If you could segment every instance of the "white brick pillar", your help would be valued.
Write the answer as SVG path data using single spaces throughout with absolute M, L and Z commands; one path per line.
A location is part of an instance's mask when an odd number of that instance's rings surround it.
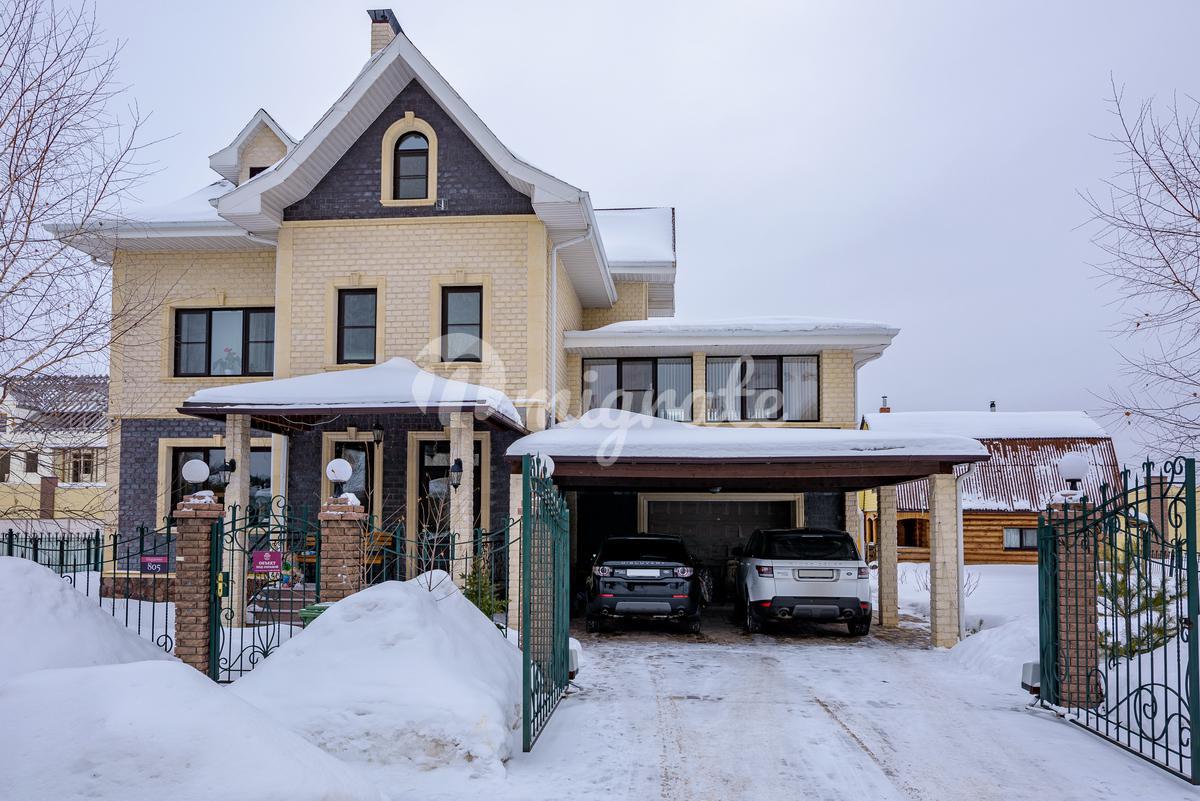
M 520 628 L 520 611 L 522 564 L 522 553 L 521 544 L 523 505 L 523 474 L 519 471 L 510 474 L 509 491 L 509 512 L 510 526 L 508 536 L 509 545 L 508 552 L 508 605 L 506 611 L 508 627 Z
M 249 534 L 245 529 L 250 499 L 251 428 L 249 415 L 229 414 L 225 421 L 224 447 L 226 461 L 233 460 L 235 468 L 230 474 L 224 497 L 224 504 L 228 530 L 237 532 L 235 546 L 224 548 L 222 569 L 229 574 L 229 593 L 232 618 L 228 621 L 231 627 L 239 628 L 245 626 L 246 588 L 246 547 L 249 543 Z
M 959 641 L 960 627 L 959 604 L 959 550 L 957 524 L 957 495 L 955 477 L 951 472 L 929 476 L 930 544 L 930 601 L 931 639 L 934 647 L 951 647 Z
M 693 352 L 692 357 L 692 422 L 697 424 L 706 422 L 707 410 L 706 385 L 706 354 L 702 352 Z
M 897 499 L 896 486 L 885 486 L 878 489 L 878 527 L 877 531 L 878 593 L 879 621 L 882 626 L 897 626 L 899 622 L 898 608 Z
M 455 538 L 454 556 L 452 568 L 452 579 L 459 586 L 463 585 L 465 575 L 469 574 L 473 555 L 475 522 L 474 495 L 474 415 L 470 412 L 453 412 L 450 416 L 450 463 L 452 467 L 456 460 L 461 460 L 462 470 L 461 482 L 458 488 L 451 491 L 450 508 L 450 529 Z
M 865 551 L 862 533 L 862 525 L 857 492 L 844 492 L 844 507 L 845 529 L 850 535 L 861 553 Z

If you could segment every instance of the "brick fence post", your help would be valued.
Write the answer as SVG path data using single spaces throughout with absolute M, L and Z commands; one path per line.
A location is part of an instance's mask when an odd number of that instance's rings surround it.
M 1048 517 L 1055 529 L 1056 581 L 1057 596 L 1056 623 L 1058 631 L 1057 672 L 1059 679 L 1059 706 L 1092 709 L 1104 699 L 1097 672 L 1100 662 L 1098 622 L 1098 587 L 1096 563 L 1098 539 L 1094 527 L 1086 522 L 1079 522 L 1084 509 L 1078 504 L 1057 503 L 1047 506 Z
M 175 655 L 182 661 L 207 675 L 210 667 L 210 632 L 212 595 L 211 576 L 212 526 L 223 517 L 224 509 L 221 504 L 196 500 L 195 496 L 185 496 L 173 512 L 176 525 L 175 606 Z
M 322 506 L 318 518 L 321 528 L 319 594 L 321 602 L 335 602 L 359 590 L 363 584 L 365 536 L 367 516 L 362 505 L 345 504 L 340 498 L 328 498 Z

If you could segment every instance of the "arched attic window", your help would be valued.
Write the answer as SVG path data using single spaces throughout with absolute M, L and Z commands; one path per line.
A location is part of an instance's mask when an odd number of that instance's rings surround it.
M 429 141 L 423 134 L 414 131 L 403 135 L 396 141 L 393 163 L 393 200 L 419 200 L 428 198 L 429 176 Z

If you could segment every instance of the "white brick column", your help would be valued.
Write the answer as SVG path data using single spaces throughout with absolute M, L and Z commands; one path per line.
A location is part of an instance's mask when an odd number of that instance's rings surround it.
M 897 495 L 895 485 L 878 488 L 878 519 L 877 542 L 878 576 L 878 601 L 880 625 L 893 627 L 899 624 L 898 607 Z
M 246 588 L 247 568 L 245 563 L 249 534 L 246 530 L 246 519 L 249 512 L 250 495 L 251 433 L 250 416 L 240 414 L 229 414 L 225 421 L 224 447 L 226 460 L 235 460 L 235 469 L 230 474 L 224 497 L 224 504 L 228 529 L 238 531 L 236 545 L 224 549 L 222 569 L 228 572 L 230 605 L 233 614 L 229 622 L 230 627 L 239 628 L 245 626 Z M 233 519 L 235 515 L 238 522 L 234 526 Z
M 455 538 L 455 550 L 452 568 L 452 579 L 459 586 L 463 585 L 465 575 L 469 574 L 473 555 L 475 520 L 474 497 L 474 415 L 470 412 L 453 412 L 450 416 L 450 452 L 449 456 L 451 467 L 458 458 L 462 465 L 462 476 L 459 488 L 451 490 L 450 509 L 450 529 Z
M 519 471 L 510 475 L 509 490 L 509 516 L 511 523 L 508 536 L 509 545 L 508 552 L 508 605 L 506 611 L 508 627 L 520 628 L 520 610 L 522 567 L 522 553 L 521 542 L 523 506 L 523 474 Z
M 959 551 L 957 525 L 957 494 L 954 474 L 945 473 L 929 476 L 930 544 L 930 599 L 931 639 L 934 647 L 951 647 L 959 641 Z
M 706 354 L 702 352 L 693 352 L 692 357 L 692 423 L 705 423 L 707 412 L 706 383 Z

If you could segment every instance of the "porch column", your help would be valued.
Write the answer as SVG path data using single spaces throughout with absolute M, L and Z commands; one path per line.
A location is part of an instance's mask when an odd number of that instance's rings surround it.
M 523 511 L 523 474 L 519 471 L 510 475 L 509 500 L 508 569 L 508 603 L 506 611 L 507 625 L 511 628 L 520 628 L 520 610 L 522 569 L 521 522 Z
M 226 460 L 235 460 L 235 469 L 230 474 L 224 497 L 228 532 L 232 532 L 239 542 L 233 547 L 225 547 L 223 557 L 223 570 L 228 572 L 230 579 L 229 597 L 232 616 L 229 622 L 231 627 L 238 628 L 245 626 L 247 570 L 245 560 L 250 538 L 245 526 L 249 511 L 250 497 L 251 430 L 250 416 L 241 414 L 231 414 L 226 417 L 224 443 Z
M 698 424 L 706 422 L 707 408 L 706 387 L 706 354 L 702 352 L 693 352 L 692 357 L 692 422 Z
M 325 499 L 318 516 L 321 531 L 320 544 L 320 570 L 319 593 L 321 602 L 333 602 L 338 601 L 356 592 L 363 586 L 364 556 L 364 542 L 367 516 L 362 505 L 348 505 L 340 497 Z
M 860 552 L 864 551 L 864 546 L 862 533 L 861 516 L 859 511 L 858 492 L 844 492 L 844 519 L 845 529 L 850 535 L 858 547 Z
M 896 486 L 878 487 L 878 520 L 877 543 L 878 575 L 878 601 L 880 625 L 893 627 L 898 625 L 898 606 L 897 497 Z
M 954 475 L 949 472 L 929 476 L 930 544 L 930 596 L 931 640 L 934 647 L 951 647 L 959 641 L 960 626 L 959 609 L 959 553 L 957 523 L 957 494 Z
M 460 587 L 464 586 L 465 576 L 470 573 L 475 536 L 474 481 L 474 415 L 470 412 L 452 412 L 450 418 L 450 465 L 460 458 L 463 470 L 460 486 L 451 491 L 450 508 L 450 529 L 454 536 L 454 556 L 452 566 L 452 580 Z

